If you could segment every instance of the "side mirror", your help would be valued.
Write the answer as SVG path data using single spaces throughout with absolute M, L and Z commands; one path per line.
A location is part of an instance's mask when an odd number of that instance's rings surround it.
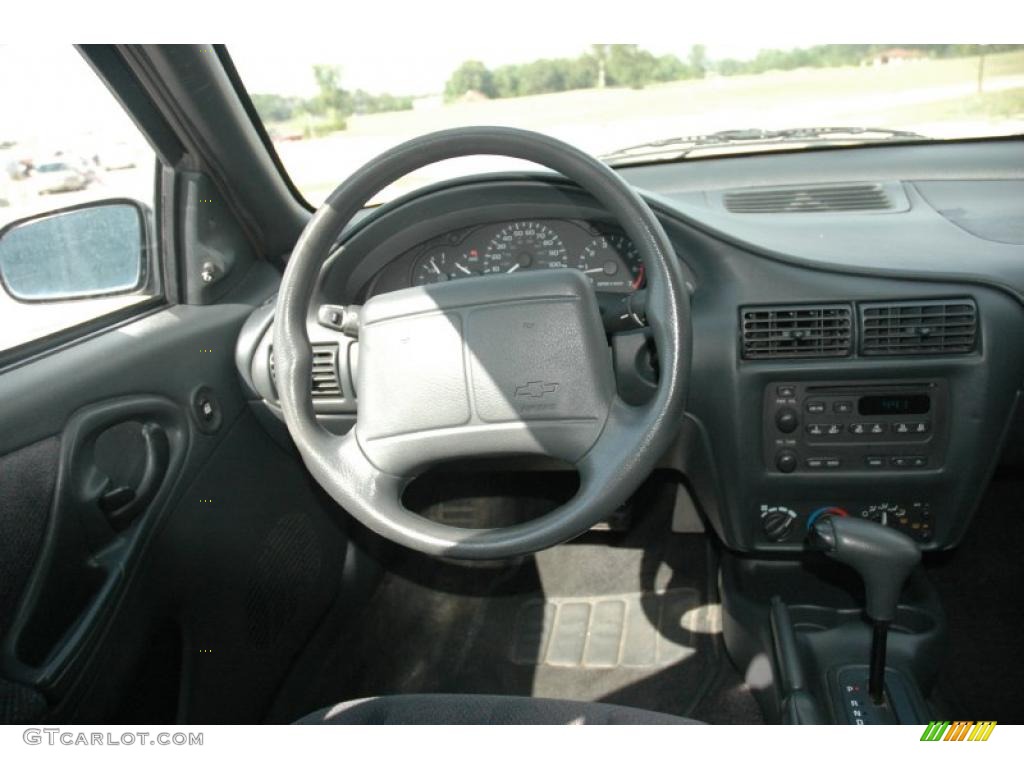
M 125 199 L 111 199 L 87 203 L 18 220 L 0 229 L 0 282 L 11 297 L 22 302 L 44 302 L 90 298 L 133 292 L 141 288 L 146 281 L 148 244 L 147 208 L 136 201 Z

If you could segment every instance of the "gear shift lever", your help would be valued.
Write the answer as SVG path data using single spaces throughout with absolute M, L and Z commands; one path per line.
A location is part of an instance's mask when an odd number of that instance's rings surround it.
M 881 704 L 884 698 L 884 676 L 888 627 L 895 617 L 898 600 L 905 581 L 922 557 L 917 545 L 906 535 L 873 522 L 858 519 L 829 516 L 820 518 L 812 528 L 811 543 L 831 558 L 855 569 L 864 581 L 866 597 L 866 613 L 873 623 L 873 632 L 869 684 L 869 692 L 875 704 Z

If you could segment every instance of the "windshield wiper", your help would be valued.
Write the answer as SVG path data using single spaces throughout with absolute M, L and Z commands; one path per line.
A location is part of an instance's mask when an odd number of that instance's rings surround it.
M 852 139 L 858 141 L 872 142 L 905 139 L 927 139 L 923 135 L 910 131 L 882 128 L 847 126 L 824 126 L 772 130 L 758 129 L 732 129 L 691 136 L 666 138 L 619 149 L 601 156 L 602 161 L 609 162 L 644 157 L 670 155 L 676 160 L 684 157 L 695 150 L 739 146 L 775 145 L 788 143 L 841 142 Z

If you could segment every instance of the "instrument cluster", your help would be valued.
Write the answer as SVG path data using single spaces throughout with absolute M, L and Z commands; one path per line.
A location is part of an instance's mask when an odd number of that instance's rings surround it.
M 417 286 L 492 274 L 511 274 L 518 271 L 560 268 L 578 269 L 589 277 L 597 291 L 611 293 L 631 293 L 644 285 L 644 267 L 634 244 L 620 229 L 579 220 L 555 219 L 531 219 L 493 223 L 447 233 L 417 247 L 420 252 L 411 268 L 410 285 Z

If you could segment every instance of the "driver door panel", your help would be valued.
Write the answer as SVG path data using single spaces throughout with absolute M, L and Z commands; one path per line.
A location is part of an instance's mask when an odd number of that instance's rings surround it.
M 269 696 L 335 596 L 345 555 L 345 534 L 294 455 L 288 454 L 257 425 L 239 386 L 233 358 L 235 339 L 252 306 L 224 304 L 205 307 L 179 306 L 163 310 L 0 374 L 0 615 L 0 716 L 7 722 L 109 722 L 259 719 L 269 704 Z M 211 423 L 194 404 L 200 389 L 211 397 L 217 417 Z

